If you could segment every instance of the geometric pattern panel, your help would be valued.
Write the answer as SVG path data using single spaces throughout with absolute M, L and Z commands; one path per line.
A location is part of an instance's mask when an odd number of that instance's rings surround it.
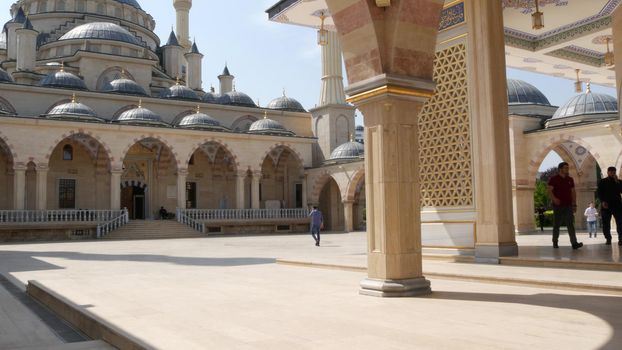
M 420 176 L 421 186 L 421 207 L 442 207 L 473 206 L 472 156 L 471 131 L 468 102 L 466 48 L 464 44 L 458 44 L 436 53 L 434 68 L 434 79 L 437 84 L 435 94 L 432 98 L 428 100 L 419 116 Z

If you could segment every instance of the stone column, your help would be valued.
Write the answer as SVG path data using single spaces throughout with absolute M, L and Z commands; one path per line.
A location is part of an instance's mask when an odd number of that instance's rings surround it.
M 596 187 L 590 187 L 584 185 L 575 189 L 577 198 L 577 210 L 575 214 L 575 225 L 576 229 L 587 229 L 587 225 L 586 218 L 584 214 L 585 209 L 589 206 L 589 203 L 595 200 L 595 195 Z
M 534 187 L 522 186 L 514 186 L 512 190 L 513 202 L 513 218 L 515 225 L 515 233 L 527 233 L 532 232 L 536 229 L 535 222 L 534 191 Z
M 497 263 L 500 256 L 518 255 L 518 248 L 515 240 L 512 213 L 511 174 L 509 140 L 508 106 L 505 63 L 503 16 L 501 2 L 481 0 L 465 1 L 466 11 L 471 17 L 468 24 L 468 60 L 470 107 L 472 116 L 475 193 L 475 200 L 477 212 L 477 234 L 475 246 L 476 261 L 480 262 Z
M 308 209 L 309 207 L 308 203 L 307 186 L 307 174 L 305 174 L 301 177 L 302 179 L 302 208 Z
M 16 31 L 17 39 L 17 56 L 16 69 L 19 71 L 34 71 L 36 64 L 37 37 L 39 32 L 33 29 L 32 25 L 27 18 L 24 26 Z
M 338 33 L 330 31 L 327 35 L 327 45 L 321 47 L 322 65 L 322 73 L 321 84 L 320 101 L 319 105 L 322 106 L 334 104 L 346 104 L 343 82 L 342 63 L 342 55 L 339 43 Z
M 14 182 L 13 180 L 14 188 L 14 194 L 13 196 L 14 202 L 13 206 L 14 210 L 25 210 L 26 181 L 25 175 L 26 171 L 26 167 L 22 165 L 15 165 L 14 168 Z
M 186 209 L 186 182 L 188 173 L 187 169 L 179 169 L 177 173 L 177 208 L 182 209 Z
M 121 210 L 121 178 L 123 171 L 121 170 L 112 170 L 110 174 L 111 175 L 110 182 L 110 190 L 111 210 Z
M 245 188 L 245 180 L 247 176 L 247 171 L 239 171 L 237 174 L 236 197 L 236 208 L 239 209 L 244 209 L 245 207 L 245 197 L 246 193 Z
M 387 88 L 385 92 L 367 97 L 370 90 L 366 83 L 356 97 L 356 87 L 350 86 L 351 99 L 364 115 L 366 141 L 365 146 L 365 174 L 368 217 L 368 278 L 361 282 L 361 294 L 376 296 L 406 296 L 426 294 L 431 292 L 429 281 L 425 279 L 422 272 L 420 202 L 418 132 L 417 117 L 425 102 L 433 93 L 434 83 L 414 79 L 406 81 L 401 76 L 398 81 L 385 76 L 374 85 L 386 86 L 401 85 L 398 89 Z M 351 205 L 348 211 L 352 216 Z
M 349 200 L 345 200 L 341 203 L 343 203 L 344 209 L 344 216 L 345 230 L 346 232 L 350 232 L 354 231 L 354 214 L 353 207 L 354 201 Z
M 261 205 L 260 200 L 260 184 L 262 176 L 262 175 L 261 171 L 253 171 L 252 174 L 251 196 L 252 200 L 252 208 L 255 209 L 260 209 Z
M 47 210 L 47 177 L 49 169 L 48 167 L 38 167 L 36 170 L 36 207 L 35 205 L 36 210 Z
M 622 110 L 622 49 L 618 50 L 616 48 L 622 48 L 622 6 L 618 6 L 612 16 L 612 23 L 611 25 L 613 37 L 612 44 L 612 49 L 615 55 L 615 63 L 616 85 L 618 105 L 618 111 Z

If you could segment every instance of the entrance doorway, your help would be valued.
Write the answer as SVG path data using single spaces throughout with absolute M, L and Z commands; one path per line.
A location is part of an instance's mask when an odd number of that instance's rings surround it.
M 122 188 L 121 199 L 121 206 L 128 209 L 128 214 L 130 219 L 137 220 L 145 220 L 145 188 L 138 186 L 128 186 Z

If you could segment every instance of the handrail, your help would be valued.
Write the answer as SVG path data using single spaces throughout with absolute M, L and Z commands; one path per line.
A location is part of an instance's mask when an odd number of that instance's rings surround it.
M 187 209 L 185 209 L 177 208 L 176 213 L 176 217 L 178 221 L 179 222 L 188 226 L 189 226 L 195 230 L 201 232 L 201 233 L 205 233 L 205 228 L 204 224 L 187 215 Z
M 123 210 L 0 210 L 0 223 L 31 223 L 66 222 L 106 222 L 122 215 Z
M 178 209 L 178 217 L 182 215 L 195 221 L 214 221 L 237 220 L 257 220 L 280 219 L 305 219 L 308 215 L 308 211 L 303 208 L 287 208 L 285 209 Z
M 106 222 L 102 223 L 97 226 L 96 235 L 97 238 L 100 238 L 117 229 L 123 226 L 129 222 L 129 215 L 128 211 L 125 207 L 124 209 L 120 211 L 122 213 L 120 215 Z

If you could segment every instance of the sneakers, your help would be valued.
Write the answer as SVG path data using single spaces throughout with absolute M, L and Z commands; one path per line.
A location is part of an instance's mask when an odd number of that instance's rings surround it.
M 605 244 L 607 245 L 611 245 L 611 239 L 607 239 Z
M 579 242 L 577 243 L 573 245 L 572 244 L 572 249 L 575 250 L 580 248 L 583 247 L 583 243 L 581 242 Z
M 553 248 L 559 248 L 558 243 L 557 242 L 553 242 Z

